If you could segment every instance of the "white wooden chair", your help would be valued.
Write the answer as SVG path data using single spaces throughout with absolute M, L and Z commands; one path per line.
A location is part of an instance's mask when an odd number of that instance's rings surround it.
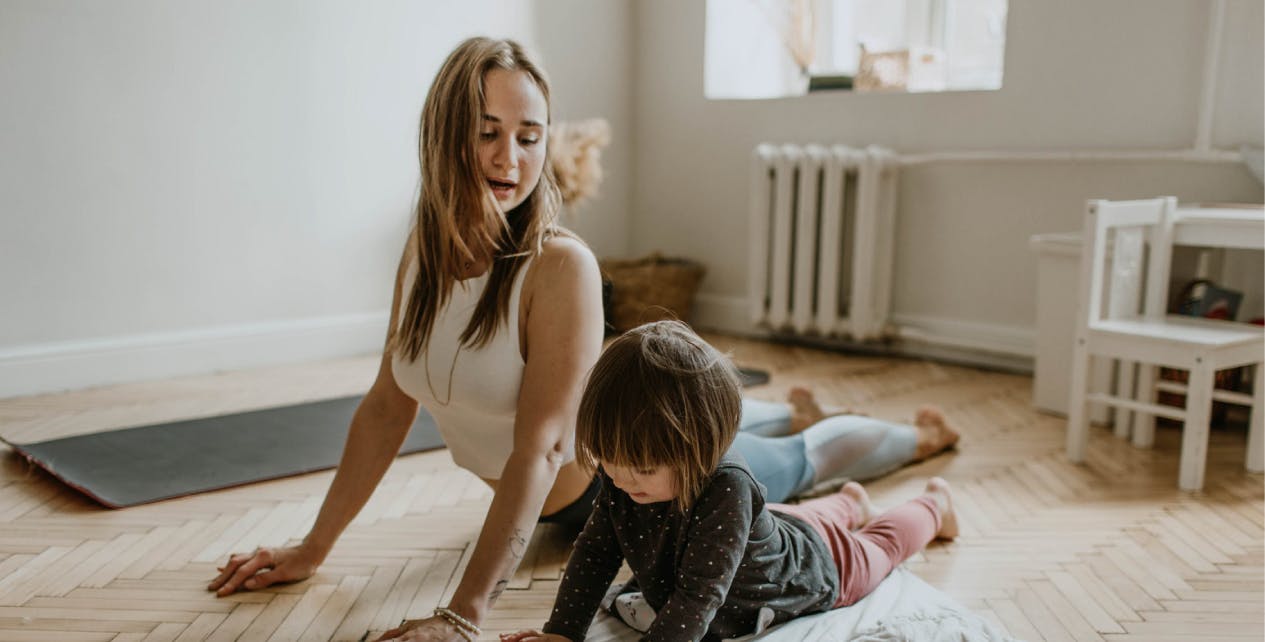
M 1248 206 L 1243 208 L 1222 205 L 1211 207 L 1180 207 L 1172 212 L 1174 245 L 1184 243 L 1205 248 L 1228 248 L 1265 250 L 1265 212 L 1261 208 Z M 1161 391 L 1185 395 L 1188 387 L 1182 383 L 1159 379 L 1159 367 L 1142 365 L 1137 374 L 1137 397 L 1150 401 Z M 1134 446 L 1142 448 L 1152 447 L 1154 434 L 1154 416 L 1144 412 L 1134 413 L 1131 428 L 1117 425 L 1117 435 L 1126 436 L 1131 433 Z M 1252 408 L 1254 401 L 1254 395 L 1214 388 L 1212 400 Z M 1265 462 L 1249 460 L 1248 469 L 1259 472 Z
M 1265 359 L 1265 329 L 1256 326 L 1165 314 L 1176 200 L 1167 197 L 1135 201 L 1089 201 L 1085 222 L 1081 268 L 1080 310 L 1073 354 L 1068 414 L 1067 455 L 1074 462 L 1083 462 L 1088 438 L 1088 403 L 1099 403 L 1183 422 L 1179 480 L 1179 487 L 1190 491 L 1202 488 L 1205 470 L 1214 376 L 1217 370 L 1246 365 L 1256 365 L 1246 464 L 1249 471 L 1260 472 L 1265 462 L 1262 422 L 1265 417 L 1262 363 Z M 1142 364 L 1144 369 L 1161 365 L 1190 371 L 1184 410 L 1135 399 L 1128 386 L 1114 395 L 1088 392 L 1088 375 L 1091 358 L 1107 358 Z M 1145 289 L 1141 307 L 1136 304 L 1142 286 L 1121 287 L 1122 278 L 1112 278 L 1112 287 L 1104 291 L 1107 246 L 1114 241 L 1113 272 L 1145 274 Z M 1142 270 L 1143 243 L 1150 248 Z M 1111 299 L 1118 295 L 1125 297 L 1124 303 Z

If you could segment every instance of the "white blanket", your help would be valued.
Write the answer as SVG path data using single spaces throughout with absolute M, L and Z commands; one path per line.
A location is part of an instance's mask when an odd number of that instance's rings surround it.
M 848 641 L 869 642 L 1016 642 L 990 622 L 971 612 L 944 593 L 932 587 L 902 567 L 897 569 L 870 594 L 852 606 L 794 619 L 767 630 L 758 635 L 740 638 L 745 641 L 824 642 Z M 603 610 L 598 614 L 585 642 L 635 642 L 641 634 Z

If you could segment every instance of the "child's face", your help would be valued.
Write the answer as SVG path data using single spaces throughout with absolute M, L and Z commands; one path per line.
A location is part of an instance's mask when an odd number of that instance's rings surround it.
M 626 493 L 637 503 L 647 504 L 674 500 L 677 495 L 673 478 L 668 468 L 661 466 L 645 469 L 639 469 L 618 465 L 604 461 L 600 461 L 601 466 L 611 478 L 615 485 Z

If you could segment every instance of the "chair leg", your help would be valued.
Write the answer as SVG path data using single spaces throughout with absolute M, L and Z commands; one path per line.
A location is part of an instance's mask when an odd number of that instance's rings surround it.
M 1135 399 L 1134 380 L 1134 372 L 1138 364 L 1132 361 L 1119 360 L 1117 364 L 1115 391 L 1116 396 L 1127 399 Z M 1129 439 L 1133 412 L 1126 408 L 1118 407 L 1114 409 L 1113 422 L 1114 434 L 1121 439 Z
M 1111 393 L 1114 373 L 1114 361 L 1106 358 L 1091 358 L 1087 378 L 1087 386 L 1088 394 L 1099 393 Z M 1105 425 L 1110 424 L 1114 407 L 1104 404 L 1090 404 L 1087 414 L 1089 424 L 1092 426 L 1096 424 Z
M 1186 396 L 1185 420 L 1183 430 L 1180 457 L 1179 487 L 1183 490 L 1200 490 L 1203 486 L 1206 466 L 1207 448 L 1210 424 L 1214 370 L 1200 358 L 1195 367 L 1191 368 Z
M 1143 448 L 1151 448 L 1154 440 L 1155 422 L 1155 416 L 1149 413 L 1139 411 L 1134 413 L 1132 428 L 1132 439 L 1134 447 Z M 1138 372 L 1137 391 L 1136 399 L 1146 403 L 1155 403 L 1157 397 L 1155 386 L 1158 368 L 1148 364 L 1141 364 Z
M 1253 376 L 1254 382 L 1254 391 L 1252 405 L 1250 410 L 1249 431 L 1247 448 L 1246 469 L 1253 473 L 1265 472 L 1265 430 L 1265 363 L 1257 363 L 1254 368 Z
M 1084 461 L 1089 426 L 1086 396 L 1087 392 L 1090 357 L 1084 338 L 1078 338 L 1073 350 L 1069 391 L 1068 420 L 1066 440 L 1066 450 L 1068 458 L 1076 464 Z

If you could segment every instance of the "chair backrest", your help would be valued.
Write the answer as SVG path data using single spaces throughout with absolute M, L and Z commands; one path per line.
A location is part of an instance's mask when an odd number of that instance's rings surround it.
M 1082 245 L 1080 302 L 1083 308 L 1078 322 L 1083 326 L 1103 318 L 1161 317 L 1165 314 L 1171 255 L 1173 216 L 1177 204 L 1174 196 L 1151 199 L 1124 201 L 1092 200 L 1088 202 Z M 1108 248 L 1111 249 L 1111 280 L 1104 279 L 1107 264 Z

